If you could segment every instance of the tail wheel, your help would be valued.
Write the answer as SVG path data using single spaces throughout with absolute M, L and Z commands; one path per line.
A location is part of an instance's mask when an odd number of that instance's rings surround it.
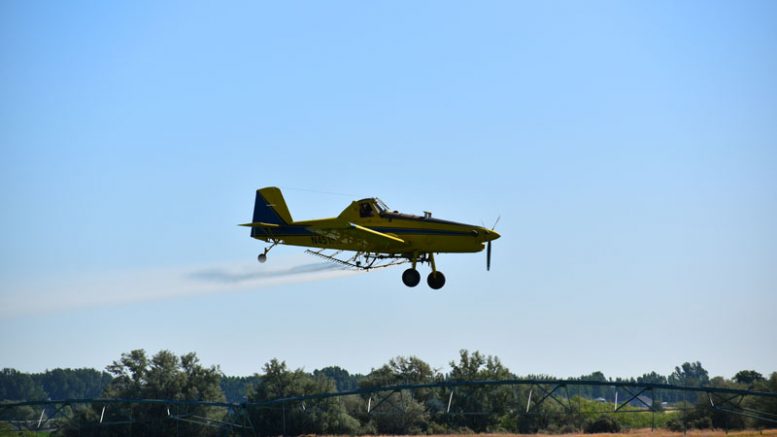
M 409 287 L 414 287 L 419 284 L 420 280 L 420 273 L 415 269 L 410 268 L 404 271 L 402 275 L 402 280 L 405 285 Z
M 267 242 L 272 241 L 272 245 L 268 247 L 265 248 L 263 252 L 259 254 L 257 258 L 260 263 L 265 263 L 267 260 L 267 255 L 269 251 L 281 242 L 282 241 L 275 239 L 271 239 L 273 240 L 266 240 L 269 241 Z
M 430 288 L 437 290 L 441 288 L 445 285 L 445 277 L 441 271 L 437 271 L 429 274 L 427 278 L 427 282 Z

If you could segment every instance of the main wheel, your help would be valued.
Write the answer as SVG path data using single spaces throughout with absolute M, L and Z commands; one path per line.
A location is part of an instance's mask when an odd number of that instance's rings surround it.
M 427 280 L 429 287 L 436 290 L 442 288 L 445 284 L 445 277 L 442 272 L 438 271 L 437 272 L 433 272 L 428 275 Z
M 258 261 L 261 263 L 265 263 L 267 259 L 267 255 L 263 253 L 258 255 Z
M 419 284 L 420 280 L 420 273 L 416 270 L 411 268 L 404 271 L 402 275 L 402 280 L 405 285 L 409 287 L 414 287 Z

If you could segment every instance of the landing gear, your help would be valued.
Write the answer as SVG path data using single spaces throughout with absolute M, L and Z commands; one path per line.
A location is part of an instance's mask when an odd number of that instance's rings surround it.
M 427 283 L 429 287 L 436 290 L 442 288 L 445 283 L 445 277 L 442 272 L 436 271 L 438 272 L 433 272 L 428 275 L 427 279 Z
M 429 287 L 436 290 L 442 288 L 445 283 L 445 278 L 443 274 L 437 270 L 433 254 L 429 253 L 429 261 L 432 267 L 432 271 L 427 278 L 427 283 Z
M 432 271 L 427 278 L 427 283 L 429 287 L 436 290 L 442 288 L 445 283 L 445 277 L 442 272 L 437 271 L 433 255 L 431 253 L 421 257 L 420 262 L 429 262 L 432 268 Z M 414 287 L 420 283 L 420 275 L 416 268 L 417 263 L 419 260 L 419 254 L 415 253 L 409 258 L 412 263 L 412 267 L 404 271 L 402 276 L 402 280 L 405 285 L 409 287 Z
M 264 249 L 263 253 L 259 254 L 257 258 L 259 263 L 265 263 L 267 260 L 267 253 L 274 247 L 279 243 L 276 241 L 270 246 Z
M 409 287 L 414 287 L 419 284 L 421 276 L 419 272 L 415 268 L 411 268 L 404 271 L 402 276 L 402 280 L 405 285 Z

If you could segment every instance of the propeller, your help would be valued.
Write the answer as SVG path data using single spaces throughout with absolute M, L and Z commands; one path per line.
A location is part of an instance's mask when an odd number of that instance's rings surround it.
M 487 247 L 487 271 L 490 271 L 491 257 L 491 241 L 489 241 Z
M 492 244 L 491 240 L 489 240 L 487 246 L 487 271 L 490 271 L 491 257 Z M 500 220 L 501 218 L 501 214 L 495 221 L 491 229 L 493 231 Z

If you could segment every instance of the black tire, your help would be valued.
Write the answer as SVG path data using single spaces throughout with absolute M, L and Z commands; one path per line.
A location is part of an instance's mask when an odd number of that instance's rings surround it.
M 430 288 L 437 290 L 442 288 L 445 284 L 445 277 L 442 272 L 438 271 L 429 274 L 427 278 L 427 282 Z
M 265 254 L 259 254 L 257 258 L 259 263 L 265 263 L 267 260 L 267 255 Z
M 402 275 L 402 280 L 405 285 L 409 287 L 413 287 L 417 286 L 420 282 L 420 273 L 416 270 L 411 268 L 404 271 Z

